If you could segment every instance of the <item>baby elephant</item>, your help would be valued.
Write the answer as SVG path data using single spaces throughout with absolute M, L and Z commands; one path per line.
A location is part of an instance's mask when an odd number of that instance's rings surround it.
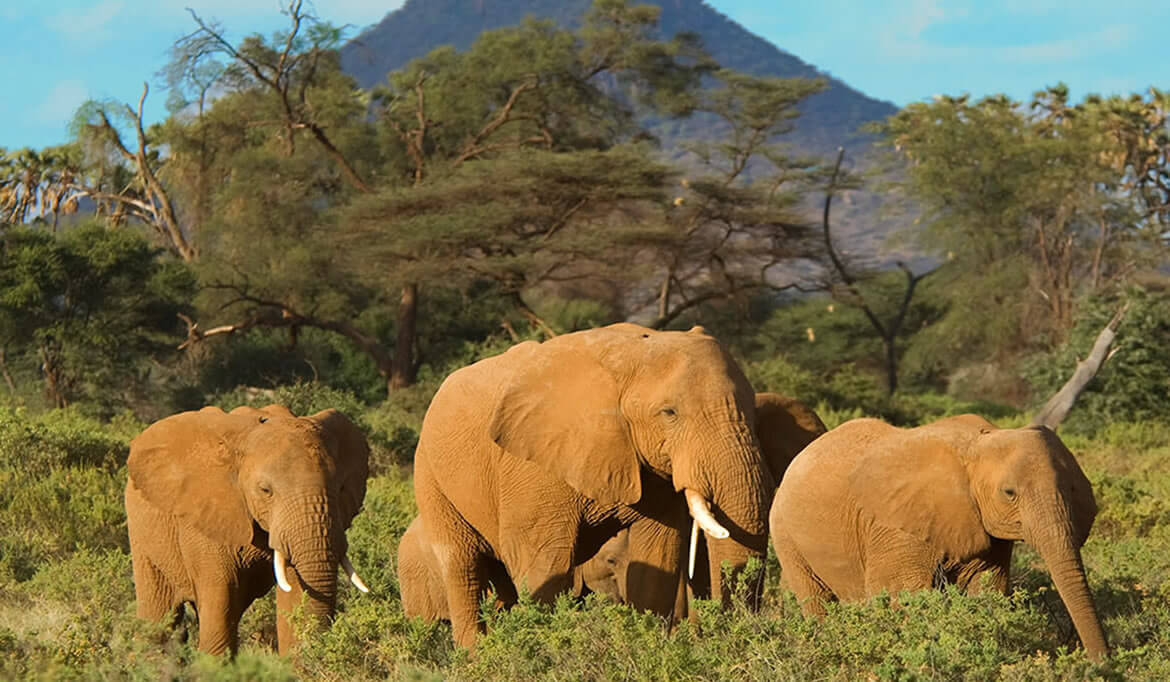
M 408 617 L 421 617 L 427 621 L 450 620 L 450 614 L 436 556 L 426 537 L 422 517 L 416 517 L 402 537 L 398 548 L 397 567 L 403 610 Z M 619 602 L 625 602 L 625 581 L 628 562 L 628 529 L 622 529 L 602 546 L 592 558 L 573 570 L 573 595 L 581 596 L 589 592 L 595 592 Z M 489 571 L 488 582 L 497 595 L 497 603 L 504 608 L 513 605 L 518 599 L 515 587 L 502 563 L 494 562 Z
M 368 471 L 368 446 L 362 433 L 342 414 L 332 409 L 299 419 L 283 406 L 273 405 L 260 410 L 241 406 L 228 414 L 215 407 L 173 415 L 150 426 L 131 443 L 125 501 L 139 617 L 155 620 L 177 615 L 183 603 L 192 602 L 200 622 L 199 649 L 213 654 L 238 647 L 238 623 L 246 607 L 277 584 L 278 646 L 282 655 L 295 644 L 287 616 L 303 599 L 305 609 L 323 623 L 331 619 L 335 604 L 338 564 L 345 568 L 356 587 L 366 589 L 348 561 L 345 532 L 364 501 Z
M 1013 541 L 1025 540 L 1035 547 L 1045 561 L 1089 655 L 1098 659 L 1108 654 L 1108 646 L 1086 581 L 1080 550 L 1090 531 L 1097 510 L 1091 487 L 1072 454 L 1052 431 L 1043 427 L 1000 430 L 977 415 L 962 415 L 912 429 L 899 429 L 875 419 L 855 419 L 825 434 L 802 451 L 790 465 L 778 489 L 770 513 L 771 535 L 785 582 L 802 602 L 806 613 L 823 614 L 823 600 L 859 600 L 887 590 L 891 593 L 953 583 L 969 591 L 979 590 L 983 574 L 996 589 L 1007 591 Z

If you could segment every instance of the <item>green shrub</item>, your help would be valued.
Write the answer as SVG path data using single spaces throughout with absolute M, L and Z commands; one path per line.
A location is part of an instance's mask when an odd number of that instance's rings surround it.
M 128 453 L 128 422 L 123 419 L 113 429 L 68 410 L 50 412 L 34 417 L 21 410 L 0 410 L 0 584 L 26 580 L 52 559 L 63 559 L 81 548 L 127 548 L 123 494 L 125 482 L 124 464 Z

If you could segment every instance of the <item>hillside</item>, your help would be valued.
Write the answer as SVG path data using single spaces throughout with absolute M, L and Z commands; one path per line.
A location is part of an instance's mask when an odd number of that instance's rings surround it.
M 898 109 L 892 104 L 869 97 L 754 34 L 700 0 L 646 0 L 662 7 L 659 27 L 664 37 L 687 31 L 700 35 L 707 49 L 722 65 L 756 75 L 827 77 L 831 87 L 805 102 L 795 130 L 782 140 L 801 153 L 831 156 L 839 145 L 847 147 L 851 163 L 863 165 L 869 146 L 868 140 L 856 132 L 861 125 L 890 116 Z M 410 0 L 342 47 L 342 66 L 366 88 L 383 82 L 386 74 L 441 45 L 450 44 L 466 50 L 483 31 L 519 23 L 527 16 L 550 18 L 569 27 L 578 25 L 591 0 Z M 834 209 L 835 230 L 851 251 L 874 253 L 884 241 L 885 236 L 894 226 L 874 221 L 879 198 L 867 192 L 847 192 Z M 685 121 L 673 121 L 651 126 L 651 130 L 663 143 L 665 156 L 684 163 L 679 147 L 685 140 L 710 136 L 715 130 L 708 119 L 696 118 Z
M 569 26 L 576 26 L 591 0 L 408 0 L 403 7 L 387 15 L 382 21 L 349 42 L 342 50 L 343 67 L 366 88 L 383 81 L 387 73 L 440 45 L 451 44 L 465 50 L 482 31 L 520 23 L 526 16 L 550 18 Z M 764 40 L 699 0 L 649 0 L 663 8 L 659 26 L 666 37 L 685 31 L 697 33 L 713 56 L 725 66 L 756 75 L 827 77 L 820 70 Z M 824 154 L 855 137 L 854 131 L 863 123 L 883 118 L 897 111 L 892 104 L 868 97 L 838 80 L 830 78 L 831 88 L 807 101 L 792 141 L 797 147 Z

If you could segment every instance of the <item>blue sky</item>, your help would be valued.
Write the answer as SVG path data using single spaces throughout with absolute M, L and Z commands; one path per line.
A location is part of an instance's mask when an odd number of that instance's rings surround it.
M 902 105 L 940 93 L 984 95 L 1002 91 L 1021 100 L 1043 86 L 1065 81 L 1078 99 L 1088 92 L 1110 93 L 1144 91 L 1150 84 L 1170 89 L 1170 43 L 1163 34 L 1170 21 L 1170 3 L 1163 0 L 854 0 L 779 1 L 775 0 L 708 0 L 709 4 L 757 34 L 871 96 Z M 267 33 L 283 26 L 278 0 L 58 0 L 51 2 L 0 0 L 0 22 L 5 34 L 0 43 L 0 66 L 7 92 L 0 102 L 0 147 L 44 146 L 65 141 L 67 123 L 76 107 L 89 96 L 136 102 L 145 79 L 153 88 L 147 103 L 147 121 L 163 117 L 165 97 L 154 74 L 167 62 L 170 43 L 193 27 L 185 5 L 223 22 L 233 37 L 256 31 Z M 351 36 L 402 4 L 400 0 L 315 0 L 316 13 L 335 24 L 352 24 Z

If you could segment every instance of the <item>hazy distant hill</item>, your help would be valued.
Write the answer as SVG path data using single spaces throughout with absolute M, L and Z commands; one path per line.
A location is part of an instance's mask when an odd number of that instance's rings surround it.
M 465 50 L 482 31 L 519 23 L 527 16 L 553 19 L 569 28 L 577 25 L 592 0 L 411 0 L 341 48 L 343 66 L 364 88 L 383 82 L 387 74 L 440 45 L 449 44 Z M 699 35 L 708 51 L 723 65 L 756 75 L 817 77 L 828 75 L 747 30 L 700 0 L 643 0 L 661 6 L 660 28 L 664 37 L 688 30 Z M 802 152 L 830 156 L 838 146 L 844 144 L 855 162 L 868 150 L 868 141 L 855 131 L 864 123 L 885 118 L 898 110 L 893 104 L 872 98 L 831 77 L 829 89 L 805 101 L 796 130 L 783 140 Z M 862 192 L 849 192 L 835 207 L 835 227 L 851 252 L 873 252 L 891 226 L 875 223 L 876 197 Z M 693 120 L 652 127 L 662 141 L 668 156 L 677 157 L 679 141 L 712 134 L 709 121 Z

